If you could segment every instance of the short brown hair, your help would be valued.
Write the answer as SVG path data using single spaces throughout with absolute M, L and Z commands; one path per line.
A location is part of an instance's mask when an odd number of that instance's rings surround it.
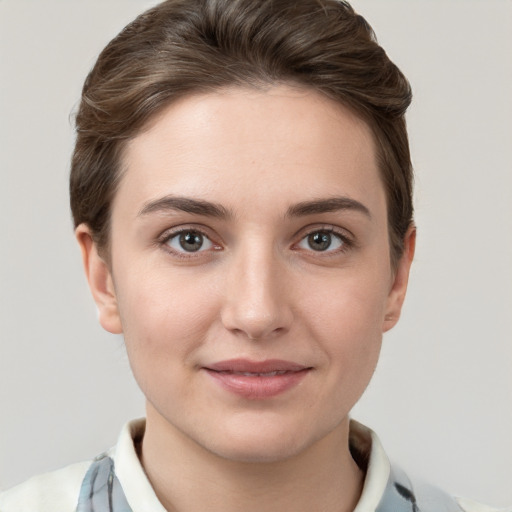
M 257 86 L 287 82 L 309 87 L 351 108 L 368 123 L 374 134 L 379 165 L 386 193 L 391 257 L 395 265 L 402 253 L 405 234 L 412 222 L 412 169 L 404 114 L 411 101 L 411 90 L 407 80 L 378 44 L 371 26 L 346 2 L 336 0 L 168 0 L 142 14 L 125 28 L 103 50 L 84 84 L 81 101 L 76 117 L 77 138 L 72 160 L 70 182 L 70 201 L 75 227 L 82 223 L 87 223 L 100 250 L 108 248 L 110 208 L 121 175 L 120 160 L 125 143 L 138 134 L 147 121 L 177 98 L 196 92 L 207 92 L 231 85 Z

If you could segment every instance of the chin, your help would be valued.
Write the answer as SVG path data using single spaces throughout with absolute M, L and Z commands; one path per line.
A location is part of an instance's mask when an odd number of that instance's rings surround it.
M 288 425 L 281 422 L 273 424 L 261 418 L 259 422 L 254 420 L 244 426 L 239 424 L 235 426 L 231 425 L 222 432 L 218 432 L 215 436 L 210 436 L 201 444 L 210 452 L 225 459 L 245 463 L 274 463 L 293 458 L 305 452 L 318 441 L 329 434 L 329 428 L 324 432 L 317 431 L 313 432 L 303 428 L 305 425 Z
M 304 446 L 299 443 L 288 442 L 283 446 L 283 439 L 270 439 L 265 437 L 261 437 L 257 440 L 233 440 L 227 445 L 222 445 L 215 443 L 210 448 L 211 453 L 221 458 L 235 462 L 244 463 L 255 463 L 266 464 L 275 463 L 293 458 L 302 452 L 307 445 Z

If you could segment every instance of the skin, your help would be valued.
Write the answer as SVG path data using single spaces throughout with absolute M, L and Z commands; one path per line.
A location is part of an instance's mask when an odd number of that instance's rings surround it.
M 147 427 L 140 458 L 156 493 L 167 510 L 180 511 L 341 511 L 355 508 L 364 477 L 348 452 L 349 413 L 371 379 L 378 359 L 383 333 L 395 325 L 400 315 L 414 249 L 415 233 L 412 227 L 406 236 L 404 254 L 394 270 L 390 261 L 385 192 L 377 168 L 374 143 L 369 127 L 348 109 L 310 90 L 281 85 L 262 90 L 235 88 L 184 98 L 165 109 L 127 146 L 123 158 L 125 172 L 112 206 L 110 265 L 99 256 L 87 226 L 78 226 L 76 233 L 82 251 L 86 273 L 99 310 L 101 326 L 112 333 L 123 333 L 133 372 L 147 400 Z M 297 386 L 270 398 L 252 400 L 225 390 L 206 373 L 203 367 L 235 357 L 252 360 L 283 359 L 311 368 Z M 187 252 L 180 244 L 178 230 L 203 233 L 203 245 L 197 252 Z M 326 250 L 319 250 L 308 235 L 327 236 Z M 190 199 L 216 204 L 216 209 L 202 207 L 190 211 Z M 330 210 L 324 205 L 333 198 L 342 198 Z M 304 208 L 304 204 L 317 201 L 316 208 Z

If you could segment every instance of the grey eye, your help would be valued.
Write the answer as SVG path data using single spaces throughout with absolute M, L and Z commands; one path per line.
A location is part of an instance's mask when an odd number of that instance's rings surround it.
M 311 250 L 318 252 L 324 252 L 330 250 L 335 250 L 341 247 L 344 243 L 340 235 L 329 231 L 322 230 L 313 232 L 304 237 L 299 244 L 300 248 Z
M 167 243 L 171 248 L 179 252 L 197 252 L 209 249 L 213 246 L 212 242 L 204 235 L 197 231 L 189 230 L 178 233 L 170 238 Z

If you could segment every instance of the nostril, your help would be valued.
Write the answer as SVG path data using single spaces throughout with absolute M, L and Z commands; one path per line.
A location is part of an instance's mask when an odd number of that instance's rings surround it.
M 282 326 L 274 328 L 271 324 L 267 327 L 269 328 L 253 329 L 248 328 L 244 329 L 237 328 L 233 329 L 230 329 L 233 333 L 241 337 L 245 337 L 247 339 L 251 341 L 263 341 L 266 339 L 274 338 L 283 334 L 288 330 Z

